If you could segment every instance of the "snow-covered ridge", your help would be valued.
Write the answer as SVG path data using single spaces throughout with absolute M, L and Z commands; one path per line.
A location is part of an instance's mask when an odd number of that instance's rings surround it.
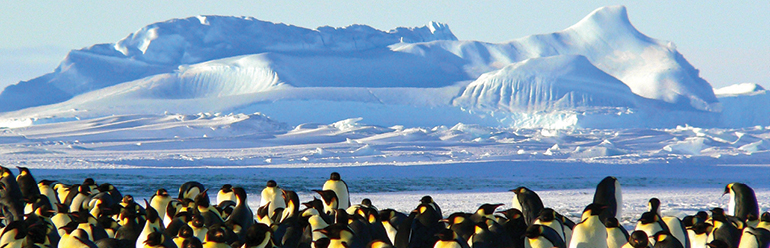
M 114 114 L 155 114 L 167 112 L 191 114 L 200 112 L 245 113 L 261 112 L 293 125 L 304 123 L 364 117 L 371 123 L 394 125 L 393 121 L 408 121 L 402 125 L 452 125 L 459 122 L 489 125 L 524 127 L 665 127 L 684 124 L 718 126 L 728 122 L 718 120 L 722 105 L 715 96 L 711 87 L 670 43 L 647 37 L 632 26 L 624 6 L 598 8 L 576 24 L 558 32 L 529 36 L 504 43 L 491 43 L 457 40 L 446 25 L 433 22 L 424 27 L 380 31 L 361 24 L 340 28 L 323 27 L 311 29 L 262 21 L 246 17 L 201 16 L 150 24 L 115 44 L 102 44 L 71 52 L 55 72 L 6 88 L 0 95 L 0 111 L 13 111 L 0 114 L 0 118 L 13 121 L 15 127 L 32 119 L 94 118 Z M 431 116 L 418 122 L 399 114 Z M 388 113 L 375 115 L 373 109 Z

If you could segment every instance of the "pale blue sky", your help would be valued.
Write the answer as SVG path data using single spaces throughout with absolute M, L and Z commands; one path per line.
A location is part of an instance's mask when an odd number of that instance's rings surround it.
M 682 54 L 701 72 L 701 76 L 716 87 L 738 83 L 751 82 L 770 87 L 770 1 L 609 1 L 403 1 L 355 0 L 333 1 L 179 1 L 172 0 L 110 1 L 76 1 L 5 1 L 0 14 L 0 87 L 38 76 L 53 70 L 70 49 L 77 49 L 99 43 L 113 43 L 149 23 L 197 15 L 223 15 L 250 16 L 263 20 L 311 28 L 325 25 L 340 26 L 363 24 L 386 30 L 401 26 L 422 26 L 431 21 L 447 23 L 459 39 L 493 42 L 501 42 L 533 34 L 554 32 L 570 26 L 598 7 L 609 5 L 626 5 L 631 23 L 643 33 L 654 38 L 674 42 Z

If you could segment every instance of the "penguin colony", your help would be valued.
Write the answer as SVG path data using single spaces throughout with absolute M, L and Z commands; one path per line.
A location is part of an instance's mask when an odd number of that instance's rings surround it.
M 514 188 L 513 209 L 498 210 L 503 204 L 483 204 L 474 212 L 458 212 L 445 216 L 430 196 L 423 197 L 413 212 L 403 213 L 390 209 L 379 209 L 367 198 L 359 204 L 351 204 L 347 186 L 336 171 L 309 202 L 301 202 L 295 192 L 280 188 L 277 182 L 270 180 L 262 191 L 260 207 L 253 212 L 247 204 L 247 195 L 244 188 L 226 184 L 219 189 L 213 203 L 205 186 L 197 182 L 182 183 L 175 198 L 165 189 L 158 189 L 150 199 L 138 203 L 132 195 L 121 195 L 117 188 L 107 183 L 97 185 L 93 179 L 88 178 L 81 184 L 67 185 L 47 180 L 36 181 L 27 168 L 19 167 L 18 177 L 8 168 L 0 167 L 0 204 L 2 216 L 0 236 L 0 248 L 40 247 L 292 247 L 320 248 L 324 247 L 469 248 L 483 247 L 572 248 L 644 248 L 648 247 L 699 248 L 729 248 L 770 247 L 770 213 L 766 212 L 760 216 L 756 198 L 752 189 L 745 184 L 733 183 L 726 185 L 724 194 L 730 194 L 730 203 L 727 209 L 716 208 L 683 218 L 661 216 L 660 201 L 655 198 L 650 199 L 647 211 L 640 216 L 634 230 L 626 230 L 618 221 L 623 206 L 620 184 L 615 177 L 607 177 L 598 184 L 593 202 L 585 208 L 579 221 L 575 222 L 546 206 L 535 192 L 525 187 Z

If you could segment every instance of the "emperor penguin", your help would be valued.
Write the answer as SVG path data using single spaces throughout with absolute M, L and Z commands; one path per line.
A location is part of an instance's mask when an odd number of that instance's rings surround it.
M 506 219 L 502 225 L 506 235 L 510 237 L 514 243 L 514 247 L 524 247 L 525 241 L 525 232 L 528 227 L 520 210 L 515 208 L 511 208 L 506 210 L 500 211 L 497 213 L 502 213 Z
M 730 247 L 738 247 L 739 241 L 740 243 L 741 230 L 732 224 L 732 222 L 727 219 L 722 208 L 715 208 L 711 210 L 712 214 L 712 218 L 711 220 L 713 227 L 709 233 L 707 241 L 720 240 L 726 243 Z
M 245 237 L 246 232 L 254 223 L 254 215 L 252 211 L 248 205 L 247 199 L 247 195 L 244 188 L 240 187 L 235 187 L 231 189 L 236 197 L 236 206 L 233 211 L 229 217 L 225 222 L 225 225 L 228 227 L 241 238 Z
M 608 236 L 607 231 L 599 216 L 606 207 L 601 205 L 592 203 L 587 206 L 583 212 L 581 222 L 575 225 L 570 243 L 568 248 L 607 248 L 607 238 Z
M 643 231 L 638 230 L 640 231 L 633 231 L 629 236 L 628 242 L 621 247 L 623 248 L 652 248 L 652 244 L 651 246 L 650 243 L 648 235 Z
M 765 248 L 770 247 L 770 231 L 762 228 L 758 228 L 747 226 L 743 231 L 739 244 L 739 248 Z
M 629 235 L 627 231 L 624 227 L 620 225 L 619 221 L 614 217 L 609 217 L 605 223 L 608 235 L 607 240 L 607 244 L 608 248 L 620 248 L 629 241 Z
M 88 234 L 82 229 L 69 229 L 68 233 L 62 236 L 58 244 L 58 248 L 63 248 L 76 247 L 83 248 L 99 248 L 96 244 L 88 238 Z M 142 243 L 142 245 L 137 247 L 144 247 Z
M 445 219 L 443 219 L 440 221 L 447 223 L 449 229 L 453 231 L 463 240 L 468 240 L 475 231 L 475 222 L 470 220 L 470 214 L 462 212 L 457 212 L 450 215 Z
M 56 181 L 48 180 L 41 180 L 38 184 L 38 188 L 41 194 L 48 198 L 50 205 L 51 203 L 51 209 L 55 211 L 54 212 L 58 211 L 58 209 L 57 204 L 60 203 L 58 199 L 58 197 L 55 190 L 54 190 L 52 186 L 56 183 Z
M 687 229 L 679 218 L 674 216 L 667 216 L 663 217 L 663 221 L 667 227 L 671 235 L 675 237 L 676 239 L 680 241 L 685 248 L 691 248 L 690 239 L 689 240 Z
M 607 207 L 599 218 L 605 223 L 609 217 L 614 217 L 617 219 L 621 219 L 622 215 L 622 209 L 623 205 L 622 198 L 621 186 L 617 178 L 610 176 L 606 177 L 597 185 L 593 200 L 593 203 L 603 205 Z
M 164 230 L 161 219 L 156 210 L 145 200 L 146 221 L 142 230 L 137 237 L 136 243 L 136 247 L 143 247 L 146 241 L 151 233 L 158 232 L 162 233 Z
M 402 222 L 407 219 L 407 215 L 403 213 L 397 211 L 393 209 L 385 209 L 380 212 L 380 221 L 385 229 L 388 237 L 391 244 L 395 244 L 395 237 L 397 233 L 397 229 Z
M 337 208 L 342 209 L 348 209 L 351 205 L 350 201 L 348 185 L 341 178 L 339 172 L 332 172 L 329 179 L 323 184 L 322 190 L 331 190 L 335 192 L 339 201 Z
M 37 183 L 35 179 L 32 175 L 28 168 L 24 167 L 16 167 L 19 171 L 19 175 L 17 175 L 16 180 L 18 184 L 24 200 L 27 202 L 31 202 L 31 200 L 41 194 L 38 187 L 37 188 Z
M 150 199 L 150 206 L 154 208 L 158 213 L 162 221 L 166 216 L 167 206 L 172 200 L 166 189 L 161 188 L 156 191 L 154 195 Z M 169 223 L 164 223 L 167 224 Z
M 0 184 L 3 188 L 0 188 L 0 205 L 4 206 L 5 221 L 8 223 L 18 220 L 24 220 L 24 202 L 22 201 L 23 197 L 18 184 L 11 170 L 5 167 L 0 166 Z
M 420 199 L 420 203 L 432 207 L 438 216 L 443 216 L 441 209 L 438 204 L 434 201 L 432 197 L 428 195 L 425 196 L 424 196 Z
M 274 180 L 269 180 L 266 184 L 266 186 L 261 192 L 260 208 L 267 205 L 267 216 L 269 219 L 273 219 L 273 216 L 277 209 L 286 209 L 286 203 L 283 196 L 283 192 Z
M 745 222 L 748 218 L 748 215 L 759 216 L 759 208 L 755 194 L 752 188 L 745 184 L 736 182 L 726 185 L 723 195 L 728 193 L 730 197 L 729 203 L 726 214 L 734 216 Z
M 661 221 L 659 215 L 652 212 L 644 212 L 641 216 L 637 222 L 634 230 L 644 231 L 648 236 L 652 245 L 656 244 L 655 243 L 654 235 L 661 231 L 668 231 L 668 227 Z
M 514 192 L 515 196 L 512 201 L 513 207 L 521 211 L 526 222 L 527 226 L 532 225 L 534 221 L 538 216 L 539 214 L 544 208 L 542 201 L 538 195 L 533 191 L 525 187 L 519 187 L 510 191 Z
M 445 224 L 439 221 L 443 218 L 431 204 L 420 203 L 407 217 L 398 227 L 398 232 L 396 233 L 394 246 L 399 248 L 404 247 L 429 247 L 433 245 L 437 242 L 438 238 L 436 235 L 440 231 L 446 229 Z
M 232 189 L 232 185 L 230 184 L 224 184 L 220 189 L 217 194 L 216 205 L 220 205 L 222 202 L 226 201 L 230 201 L 234 202 L 236 201 L 236 197 L 233 192 Z
M 550 248 L 554 247 L 561 248 L 566 248 L 566 244 L 557 232 L 557 231 L 548 226 L 537 224 L 533 224 L 526 229 L 525 236 L 526 237 L 525 246 L 527 248 Z
M 564 224 L 558 217 L 558 214 L 551 208 L 545 208 L 534 222 L 534 224 L 538 224 L 543 225 L 550 227 L 555 230 L 566 244 L 570 243 L 571 233 L 571 229 Z

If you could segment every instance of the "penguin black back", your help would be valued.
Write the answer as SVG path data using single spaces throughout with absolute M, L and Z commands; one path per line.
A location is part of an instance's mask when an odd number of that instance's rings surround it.
M 603 205 L 607 207 L 600 216 L 602 223 L 606 222 L 609 217 L 614 217 L 619 219 L 622 214 L 622 196 L 619 182 L 615 177 L 607 176 L 597 185 L 593 200 L 593 203 Z
M 539 215 L 539 214 L 544 208 L 542 201 L 538 195 L 533 191 L 525 187 L 519 187 L 510 191 L 514 192 L 516 196 L 513 201 L 514 207 L 519 209 L 522 213 L 526 222 L 527 226 L 531 225 L 534 221 Z
M 728 184 L 725 188 L 724 194 L 730 194 L 730 211 L 732 215 L 740 219 L 745 222 L 749 217 L 750 214 L 756 217 L 759 216 L 759 209 L 755 193 L 752 188 L 745 184 L 736 182 L 737 183 Z

